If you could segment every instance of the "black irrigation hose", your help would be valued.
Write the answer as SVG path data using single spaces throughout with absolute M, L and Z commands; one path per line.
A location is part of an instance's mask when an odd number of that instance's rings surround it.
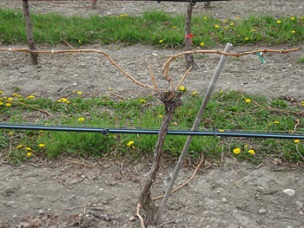
M 79 127 L 52 126 L 34 125 L 27 125 L 5 124 L 0 124 L 0 129 L 4 129 L 27 130 L 33 130 L 54 131 L 77 132 L 82 132 L 101 133 L 105 135 L 110 134 L 158 134 L 159 130 L 139 129 L 119 129 L 101 128 Z M 304 134 L 294 134 L 264 133 L 244 132 L 222 131 L 217 130 L 211 131 L 202 131 L 180 130 L 169 130 L 167 133 L 170 135 L 181 135 L 204 136 L 212 136 L 217 137 L 215 136 L 228 137 L 243 137 L 264 138 L 268 138 L 289 139 L 304 139 Z

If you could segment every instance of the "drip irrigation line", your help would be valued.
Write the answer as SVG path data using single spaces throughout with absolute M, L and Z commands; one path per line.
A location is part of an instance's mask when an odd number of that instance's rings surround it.
M 111 134 L 158 134 L 160 130 L 148 129 L 134 129 L 112 128 L 103 128 L 81 127 L 54 126 L 32 125 L 28 125 L 6 124 L 0 124 L 0 129 L 28 130 L 56 131 L 71 132 L 79 132 L 96 133 L 100 133 L 104 135 Z M 214 130 L 204 131 L 196 130 L 198 131 L 184 130 L 168 130 L 167 135 L 177 135 L 200 136 L 227 137 L 240 137 L 263 138 L 291 139 L 304 139 L 304 134 L 293 134 L 285 133 L 287 134 L 279 133 L 269 133 L 267 132 L 263 133 L 249 132 L 245 132 Z

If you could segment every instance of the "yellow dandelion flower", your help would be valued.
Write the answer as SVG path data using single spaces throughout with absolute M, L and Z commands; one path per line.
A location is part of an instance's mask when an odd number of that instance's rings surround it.
M 81 118 L 78 118 L 79 123 L 80 122 L 84 122 L 85 118 L 83 117 L 79 117 Z
M 183 92 L 184 91 L 186 90 L 185 86 L 180 85 L 179 87 L 178 85 L 178 90 Z
M 206 45 L 205 44 L 204 42 L 200 42 L 200 46 L 202 47 Z
M 241 18 L 238 16 L 234 19 L 239 20 Z
M 1 100 L 0 102 L 0 106 L 4 105 L 4 104 Z
M 295 16 L 293 16 L 290 18 L 292 21 L 296 20 Z
M 294 143 L 296 143 L 296 144 L 300 142 L 300 140 L 298 139 L 294 139 Z
M 240 148 L 234 148 L 233 151 L 234 154 L 236 155 L 240 154 L 241 150 Z
M 70 101 L 66 98 L 62 98 L 56 101 L 59 103 L 63 103 L 70 104 Z
M 208 20 L 208 17 L 206 16 L 203 17 L 204 20 Z
M 34 95 L 31 95 L 27 96 L 27 99 L 34 99 L 36 97 Z
M 247 151 L 249 152 L 248 153 L 252 155 L 255 155 L 255 151 L 252 149 L 251 149 Z
M 199 92 L 195 91 L 191 94 L 193 95 L 191 96 L 198 97 L 198 93 Z
M 45 146 L 45 144 L 41 143 L 37 146 L 40 148 L 44 148 Z
M 291 33 L 294 34 L 296 33 L 295 30 L 292 30 Z
M 26 156 L 29 157 L 33 156 L 32 155 L 32 153 L 31 152 L 27 152 Z
M 244 148 L 248 148 L 248 144 L 246 144 L 245 143 Z
M 0 90 L 0 95 L 1 95 L 5 92 L 3 90 Z
M 127 14 L 120 14 L 119 16 L 120 18 L 130 16 Z
M 158 117 L 161 119 L 163 118 L 163 115 L 161 114 L 160 113 Z
M 164 42 L 163 41 L 162 39 L 160 40 L 159 41 L 160 44 Z
M 26 147 L 25 150 L 27 151 L 31 151 L 33 150 L 29 147 Z
M 247 41 L 249 40 L 249 37 L 245 37 L 244 40 Z
M 127 143 L 127 147 L 135 148 L 134 147 L 134 141 L 130 141 Z
M 225 130 L 224 129 L 220 129 L 217 131 L 221 132 L 225 132 Z
M 82 42 L 79 38 L 78 43 L 80 43 L 81 45 Z
M 280 122 L 276 120 L 272 122 L 275 124 L 279 124 Z
M 281 24 L 282 23 L 281 20 L 277 20 L 276 22 L 277 24 Z
M 254 29 L 252 29 L 251 32 L 256 32 L 256 30 Z
M 24 145 L 20 144 L 19 145 L 15 147 L 18 149 L 22 148 L 22 146 Z
M 251 103 L 251 99 L 248 98 L 246 99 L 245 100 L 246 103 Z
M 141 98 L 140 103 L 145 104 L 146 102 L 146 100 L 142 99 Z
M 7 135 L 11 136 L 15 133 L 11 131 L 7 133 L 9 134 Z
M 230 26 L 234 26 L 235 24 L 236 23 L 232 22 L 231 21 Z
M 304 101 L 301 101 L 301 105 L 304 106 Z
M 11 107 L 13 105 L 10 103 L 6 103 L 6 107 Z
M 82 91 L 78 91 L 77 93 L 78 95 L 82 95 L 84 93 Z
M 5 100 L 10 103 L 14 100 L 12 97 L 9 97 Z
M 176 26 L 172 26 L 172 29 L 176 29 L 177 27 Z
M 213 26 L 217 29 L 221 27 L 220 26 L 216 24 L 216 25 Z

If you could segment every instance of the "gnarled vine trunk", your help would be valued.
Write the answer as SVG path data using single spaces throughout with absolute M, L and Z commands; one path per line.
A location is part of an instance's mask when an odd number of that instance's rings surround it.
M 150 189 L 155 181 L 157 173 L 158 172 L 163 151 L 163 147 L 166 135 L 171 121 L 176 108 L 182 105 L 181 97 L 181 93 L 173 91 L 165 92 L 160 94 L 159 98 L 165 106 L 165 115 L 158 135 L 158 139 L 155 148 L 154 155 L 153 164 L 145 182 L 139 198 L 139 202 L 141 206 L 145 213 L 145 225 L 156 225 L 155 223 L 156 207 L 151 197 L 151 193 Z

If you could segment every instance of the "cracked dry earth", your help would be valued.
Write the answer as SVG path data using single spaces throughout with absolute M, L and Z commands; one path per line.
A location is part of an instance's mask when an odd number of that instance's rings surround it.
M 109 160 L 105 158 L 98 160 L 81 160 L 73 158 L 66 158 L 61 161 L 33 161 L 16 166 L 7 164 L 0 157 L 0 227 L 141 227 L 134 214 L 141 186 L 151 164 L 150 158 L 143 158 L 139 161 Z M 171 197 L 162 220 L 162 227 L 181 227 L 282 228 L 304 228 L 304 180 L 303 169 L 274 159 L 267 160 L 257 167 L 244 163 L 240 163 L 227 157 L 223 163 L 219 164 L 206 163 L 198 172 L 194 180 Z M 51 55 L 40 56 L 40 65 L 36 67 L 29 64 L 29 59 L 25 54 L 11 53 L 0 53 L 0 88 L 10 95 L 16 86 L 25 94 L 56 98 L 67 95 L 73 90 L 80 90 L 90 96 L 106 94 L 119 95 L 127 98 L 145 93 L 128 81 L 102 57 L 95 54 Z M 299 100 L 304 98 L 303 81 L 303 66 L 296 61 L 303 56 L 303 44 L 299 44 L 300 50 L 286 55 L 266 54 L 266 64 L 261 64 L 257 56 L 252 55 L 237 59 L 228 58 L 216 89 L 238 90 L 270 97 L 287 96 Z M 67 15 L 87 16 L 92 14 L 105 15 L 117 15 L 124 13 L 138 15 L 148 9 L 164 10 L 170 13 L 185 13 L 185 3 L 127 2 L 99 2 L 96 10 L 89 9 L 89 3 L 84 1 L 54 2 L 31 2 L 31 10 L 38 13 L 54 12 Z M 123 67 L 136 78 L 145 83 L 150 83 L 147 68 L 150 63 L 161 85 L 166 86 L 162 74 L 163 63 L 171 55 L 181 50 L 161 50 L 150 47 L 138 45 L 127 47 L 120 45 L 112 45 L 104 47 L 93 45 L 87 48 L 97 48 L 107 52 Z M 304 16 L 303 2 L 299 0 L 283 1 L 237 1 L 212 3 L 212 8 L 207 10 L 197 2 L 194 12 L 221 18 L 243 17 L 251 13 L 259 14 Z M 211 55 L 202 59 L 197 59 L 198 69 L 192 72 L 185 85 L 189 90 L 205 91 L 219 58 Z M 155 195 L 162 194 L 175 162 L 166 161 L 163 165 L 153 189 Z M 183 58 L 174 62 L 170 72 L 175 77 L 183 75 Z M 178 182 L 186 180 L 193 172 L 193 165 L 186 165 L 181 172 Z M 21 9 L 20 1 L 1 0 L 0 7 Z M 259 47 L 233 47 L 233 53 Z M 68 48 L 64 46 L 52 47 L 57 49 Z M 289 48 L 285 46 L 276 48 Z

